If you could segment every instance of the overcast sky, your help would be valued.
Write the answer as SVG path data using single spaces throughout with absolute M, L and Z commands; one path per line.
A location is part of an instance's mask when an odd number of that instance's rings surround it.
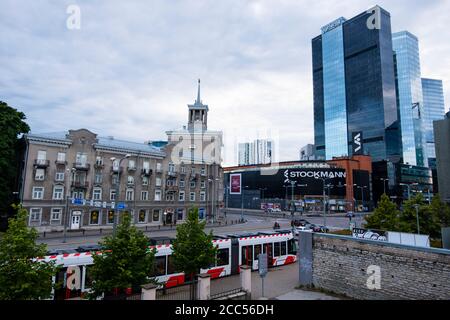
M 449 0 L 402 1 L 323 0 L 231 1 L 204 0 L 186 1 L 167 0 L 117 1 L 42 1 L 0 0 L 0 99 L 24 112 L 34 133 L 51 132 L 85 127 L 103 136 L 112 136 L 133 141 L 166 139 L 165 131 L 179 128 L 187 122 L 187 104 L 195 101 L 197 81 L 201 77 L 203 102 L 209 105 L 208 129 L 223 130 L 225 137 L 225 164 L 234 164 L 237 160 L 233 155 L 234 142 L 271 134 L 279 148 L 278 160 L 297 160 L 300 146 L 313 142 L 313 100 L 311 62 L 311 39 L 320 33 L 320 27 L 341 16 L 350 18 L 377 4 L 390 12 L 393 31 L 407 30 L 419 37 L 422 76 L 443 79 L 447 110 L 450 100 L 450 30 L 448 26 Z M 80 30 L 67 29 L 67 6 L 77 4 L 81 11 Z

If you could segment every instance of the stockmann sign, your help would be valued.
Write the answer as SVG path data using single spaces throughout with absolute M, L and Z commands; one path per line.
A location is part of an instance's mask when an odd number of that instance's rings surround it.
M 302 178 L 326 179 L 341 178 L 346 178 L 346 172 L 344 171 L 326 170 L 290 170 L 288 169 L 284 171 L 285 182 L 287 182 L 291 180 L 291 179 Z

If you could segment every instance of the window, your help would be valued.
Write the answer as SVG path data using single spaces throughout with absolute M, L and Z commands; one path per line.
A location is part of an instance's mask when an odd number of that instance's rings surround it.
M 130 185 L 134 185 L 134 177 L 132 176 L 128 176 L 127 181 L 128 184 Z
M 30 211 L 30 223 L 40 223 L 41 220 L 42 208 L 31 208 Z
M 252 266 L 253 246 L 249 245 L 251 246 L 244 246 L 242 247 L 241 256 L 241 265 L 247 265 Z
M 62 214 L 62 209 L 60 208 L 52 208 L 51 211 L 51 222 L 54 223 L 60 223 Z
M 179 183 L 179 187 L 182 188 L 184 188 L 185 187 L 185 183 L 184 179 L 180 179 Z
M 64 181 L 64 172 L 56 172 L 55 180 L 58 181 Z
M 80 191 L 78 192 L 74 191 L 73 193 L 72 191 L 72 198 L 80 199 L 84 199 L 84 192 Z
M 155 190 L 155 196 L 154 201 L 161 201 L 161 190 Z
M 184 218 L 184 209 L 182 208 L 178 208 L 177 211 L 177 220 L 183 220 Z
M 138 218 L 138 222 L 141 223 L 145 223 L 146 221 L 146 210 L 141 209 L 139 212 Z
M 203 190 L 201 193 L 200 191 L 200 201 L 206 201 L 206 194 Z
M 180 272 L 176 267 L 173 260 L 173 256 L 172 255 L 168 255 L 167 258 L 167 274 L 172 274 Z
M 185 192 L 184 191 L 180 191 L 179 194 L 179 201 L 185 201 Z
M 143 170 L 144 168 L 146 172 L 149 172 L 150 166 L 150 165 L 149 161 L 144 161 L 143 164 Z
M 294 239 L 290 239 L 289 241 L 288 239 L 288 254 L 291 254 L 296 255 L 297 250 L 295 241 Z
M 286 255 L 287 252 L 286 251 L 287 247 L 286 249 L 286 241 L 282 241 L 284 242 L 281 242 L 281 254 L 282 256 Z
M 76 163 L 84 166 L 85 164 L 86 166 L 87 160 L 87 155 L 86 153 L 82 153 L 78 152 L 76 155 Z
M 172 193 L 168 193 L 170 194 L 166 194 L 166 201 L 173 201 L 174 199 L 174 197 Z
M 38 163 L 44 163 L 44 162 L 46 159 L 46 151 L 42 150 L 39 150 L 37 155 L 37 159 L 40 160 L 45 160 L 43 161 L 38 161 Z
M 60 186 L 55 186 L 53 189 L 53 200 L 59 200 L 63 199 L 63 197 L 64 187 Z
M 191 167 L 191 174 L 194 175 L 195 175 L 195 167 Z
M 280 255 L 280 242 L 275 242 L 274 245 L 274 257 L 279 257 Z
M 195 180 L 191 180 L 193 181 L 190 181 L 190 186 L 191 188 L 195 188 L 196 185 Z
M 141 200 L 145 200 L 144 201 L 148 200 L 148 191 L 141 191 Z
M 103 158 L 100 156 L 96 156 L 96 165 L 103 165 Z
M 117 159 L 113 161 L 113 170 L 116 171 L 119 169 L 119 159 L 118 161 Z
M 201 170 L 201 175 L 205 175 L 206 173 L 205 167 L 202 167 Z
M 219 266 L 228 265 L 229 263 L 229 249 L 227 248 L 223 249 L 219 249 L 217 255 L 217 261 L 216 265 Z
M 142 179 L 142 184 L 143 186 L 147 186 L 149 184 L 149 180 L 147 176 L 143 176 Z
M 203 179 L 201 182 L 201 188 L 204 189 L 206 185 L 205 181 Z
M 112 177 L 112 183 L 113 185 L 117 185 L 118 183 L 118 177 L 115 173 Z
M 155 257 L 155 265 L 154 272 L 153 276 L 161 276 L 166 274 L 166 255 L 162 256 Z
M 100 172 L 96 172 L 95 175 L 95 183 L 97 184 L 101 184 L 102 182 L 102 173 Z
M 43 199 L 44 189 L 43 187 L 33 187 L 33 190 L 32 199 Z
M 195 192 L 190 192 L 190 200 L 191 202 L 195 201 Z
M 161 163 L 157 163 L 156 166 L 156 170 L 160 172 L 162 167 L 162 164 Z
M 155 181 L 155 185 L 157 186 L 161 186 L 161 178 L 157 177 Z
M 152 221 L 155 222 L 159 222 L 160 220 L 160 211 L 159 209 L 155 209 L 153 210 Z
M 62 152 L 58 152 L 57 155 L 57 161 L 60 162 L 65 162 L 66 154 L 67 153 Z
M 102 189 L 100 188 L 94 188 L 93 191 L 93 200 L 97 200 L 97 201 L 102 199 Z
M 98 225 L 99 223 L 99 211 L 97 210 L 93 210 L 95 211 L 91 211 L 90 216 L 90 224 Z
M 185 166 L 181 166 L 180 168 L 180 172 L 182 173 L 186 173 L 186 167 Z
M 258 259 L 259 254 L 261 254 L 261 249 L 262 249 L 261 245 L 254 245 L 254 259 Z
M 108 224 L 112 224 L 114 223 L 114 219 L 115 211 L 113 210 L 109 210 L 108 213 L 107 218 L 107 222 Z
M 131 169 L 136 169 L 136 165 L 135 160 L 128 160 L 128 168 Z
M 132 189 L 127 189 L 126 192 L 126 200 L 129 201 L 133 201 L 134 199 L 134 190 Z
M 116 190 L 110 190 L 110 200 L 113 201 L 115 200 L 116 196 Z
M 171 172 L 175 172 L 175 165 L 173 163 L 169 163 L 168 167 L 168 171 Z
M 35 176 L 35 180 L 40 181 L 44 180 L 45 178 L 45 170 L 43 169 L 36 169 Z

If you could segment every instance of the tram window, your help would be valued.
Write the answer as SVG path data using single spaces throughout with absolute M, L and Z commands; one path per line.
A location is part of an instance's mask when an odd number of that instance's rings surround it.
M 244 246 L 242 247 L 241 256 L 241 265 L 251 265 L 253 252 L 253 246 Z
M 286 255 L 286 241 L 282 241 L 284 242 L 281 242 L 281 254 L 282 256 Z
M 261 245 L 254 245 L 254 259 L 258 259 L 258 257 L 261 253 Z
M 229 265 L 229 249 L 227 248 L 223 249 L 219 249 L 217 255 L 217 266 Z
M 290 239 L 289 241 L 288 239 L 288 254 L 293 254 L 295 255 L 297 250 L 296 243 L 294 239 Z
M 280 242 L 274 242 L 274 257 L 276 257 L 280 256 Z
M 92 265 L 86 265 L 85 270 L 85 284 L 84 289 L 86 290 L 90 288 L 91 288 L 93 280 L 91 272 Z
M 178 271 L 174 262 L 173 257 L 172 255 L 168 255 L 167 258 L 167 274 L 172 274 L 180 272 Z
M 166 256 L 159 256 L 155 258 L 155 267 L 153 275 L 155 276 L 159 276 L 167 274 L 166 273 Z

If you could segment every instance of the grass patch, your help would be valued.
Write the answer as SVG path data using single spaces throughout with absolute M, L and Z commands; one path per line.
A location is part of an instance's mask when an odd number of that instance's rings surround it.
M 351 231 L 347 229 L 344 229 L 340 230 L 334 230 L 327 233 L 333 234 L 340 235 L 352 236 L 352 231 Z

